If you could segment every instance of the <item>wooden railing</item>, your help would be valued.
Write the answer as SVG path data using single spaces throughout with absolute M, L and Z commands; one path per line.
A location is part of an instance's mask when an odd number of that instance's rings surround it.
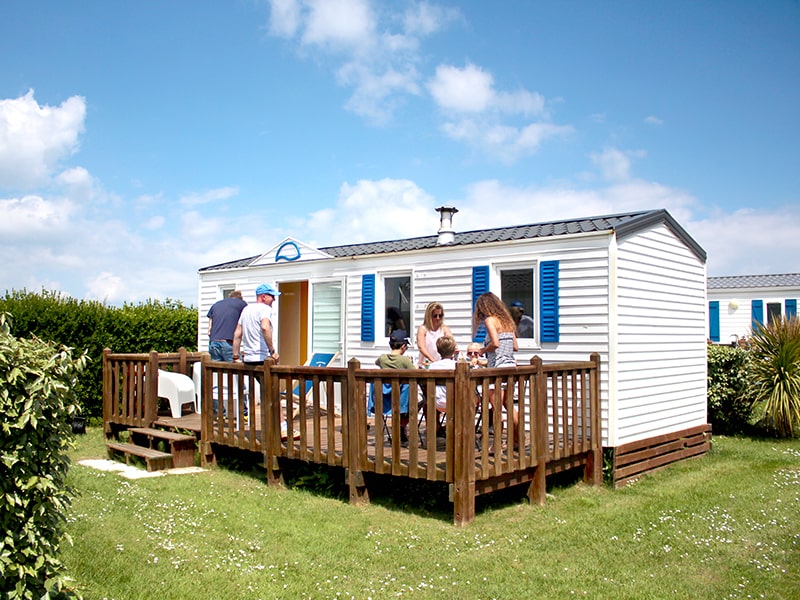
M 121 427 L 138 427 L 149 426 L 157 418 L 158 402 L 158 385 L 157 372 L 159 368 L 191 376 L 192 364 L 203 359 L 204 353 L 188 352 L 183 348 L 173 353 L 159 353 L 155 352 L 136 354 L 117 354 L 106 348 L 103 352 L 103 415 L 105 432 L 108 436 Z M 148 373 L 154 373 L 154 377 L 148 377 Z
M 215 460 L 214 447 L 222 445 L 263 453 L 269 483 L 281 483 L 280 459 L 289 458 L 345 468 L 352 503 L 369 502 L 364 473 L 372 473 L 447 482 L 450 486 L 456 525 L 472 522 L 476 495 L 528 482 L 530 502 L 544 504 L 546 474 L 574 467 L 584 467 L 584 479 L 595 484 L 602 483 L 602 460 L 599 389 L 599 355 L 593 354 L 588 361 L 544 365 L 537 356 L 527 366 L 472 370 L 463 362 L 450 371 L 362 369 L 358 359 L 351 359 L 346 368 L 281 366 L 269 360 L 257 367 L 210 361 L 207 354 L 186 355 L 170 363 L 166 355 L 117 355 L 104 353 L 104 412 L 117 424 L 133 426 L 155 417 L 155 378 L 143 377 L 149 370 L 171 364 L 190 375 L 191 363 L 202 357 L 201 451 L 204 464 Z M 382 394 L 375 394 L 376 416 L 366 414 L 369 389 L 382 390 L 384 384 L 391 388 L 392 415 L 400 415 L 403 386 L 408 386 L 409 410 L 408 444 L 401 442 L 400 419 L 388 418 L 383 436 Z M 445 386 L 447 401 L 443 448 L 435 444 L 436 386 Z M 424 415 L 426 434 L 418 424 L 419 415 Z M 288 436 L 281 428 L 288 422 Z

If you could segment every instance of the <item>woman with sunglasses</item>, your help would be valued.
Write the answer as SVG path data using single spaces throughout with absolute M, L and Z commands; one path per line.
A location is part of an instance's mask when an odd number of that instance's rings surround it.
M 423 367 L 433 362 L 440 361 L 441 357 L 437 349 L 436 343 L 438 339 L 445 335 L 452 336 L 451 330 L 444 322 L 444 310 L 442 304 L 438 302 L 430 302 L 426 309 L 423 325 L 419 326 L 417 332 L 416 343 L 419 350 L 419 366 Z M 454 356 L 457 357 L 458 353 L 458 348 L 456 347 Z

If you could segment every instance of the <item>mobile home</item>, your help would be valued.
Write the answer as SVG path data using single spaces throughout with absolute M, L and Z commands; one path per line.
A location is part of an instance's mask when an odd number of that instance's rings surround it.
M 472 339 L 472 309 L 476 296 L 492 290 L 507 303 L 520 302 L 535 322 L 533 337 L 519 339 L 518 363 L 527 363 L 535 354 L 547 363 L 585 359 L 592 352 L 600 353 L 603 447 L 643 448 L 649 440 L 679 439 L 687 432 L 707 432 L 706 389 L 707 298 L 706 253 L 665 209 L 460 232 L 454 226 L 455 207 L 440 207 L 440 230 L 434 234 L 414 238 L 315 248 L 295 238 L 282 239 L 262 254 L 199 269 L 199 349 L 208 347 L 206 314 L 213 303 L 238 288 L 247 301 L 255 301 L 254 289 L 262 282 L 274 283 L 281 292 L 273 318 L 281 364 L 302 364 L 315 352 L 337 352 L 341 366 L 354 357 L 367 366 L 388 349 L 389 315 L 399 313 L 412 339 L 430 301 L 443 303 L 445 318 L 462 350 Z

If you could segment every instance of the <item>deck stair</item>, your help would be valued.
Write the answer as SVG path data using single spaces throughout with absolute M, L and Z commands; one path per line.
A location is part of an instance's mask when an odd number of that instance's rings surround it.
M 106 446 L 111 457 L 121 454 L 125 457 L 126 463 L 130 462 L 130 458 L 134 456 L 144 459 L 148 471 L 187 467 L 193 466 L 196 452 L 196 436 L 182 434 L 172 431 L 146 427 L 129 428 L 130 442 L 107 442 Z M 157 447 L 162 441 L 169 445 L 169 452 L 160 451 Z

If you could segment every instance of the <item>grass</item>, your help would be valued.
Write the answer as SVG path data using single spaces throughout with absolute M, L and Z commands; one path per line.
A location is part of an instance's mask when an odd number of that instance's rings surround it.
M 550 487 L 546 507 L 531 507 L 517 493 L 481 500 L 476 522 L 464 529 L 454 528 L 445 488 L 417 484 L 404 495 L 400 485 L 387 486 L 390 496 L 373 494 L 373 504 L 363 508 L 300 489 L 273 489 L 251 471 L 212 470 L 201 474 L 132 480 L 73 464 L 69 482 L 78 490 L 67 525 L 75 545 L 65 547 L 64 558 L 77 589 L 87 598 L 126 600 L 155 598 L 443 598 L 757 598 L 787 599 L 800 597 L 800 442 L 715 436 L 713 451 L 705 457 L 669 467 L 619 490 L 589 487 L 579 483 Z M 79 437 L 73 459 L 105 456 L 100 430 L 92 427 L 87 435 Z

